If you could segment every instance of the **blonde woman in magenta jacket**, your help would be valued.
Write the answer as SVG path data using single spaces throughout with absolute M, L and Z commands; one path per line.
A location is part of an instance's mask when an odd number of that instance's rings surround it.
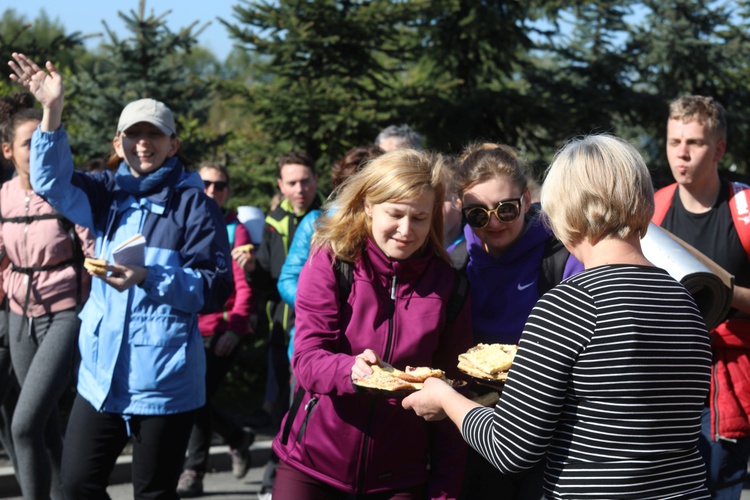
M 466 299 L 454 322 L 448 322 L 448 305 L 456 276 L 441 245 L 443 190 L 440 161 L 428 154 L 409 150 L 396 150 L 375 159 L 362 170 L 348 179 L 337 197 L 335 214 L 323 215 L 313 241 L 312 256 L 301 272 L 295 308 L 297 315 L 293 370 L 298 386 L 297 399 L 284 420 L 273 447 L 281 460 L 273 493 L 274 498 L 311 498 L 318 493 L 330 498 L 344 498 L 351 493 L 389 493 L 404 498 L 456 498 L 461 484 L 466 451 L 456 430 L 441 423 L 427 425 L 404 410 L 397 399 L 360 392 L 353 382 L 373 372 L 371 366 L 385 362 L 403 370 L 407 366 L 431 366 L 445 370 L 450 377 L 457 377 L 457 356 L 471 346 L 470 308 Z M 333 263 L 337 260 L 349 262 L 352 267 L 351 290 L 343 301 Z

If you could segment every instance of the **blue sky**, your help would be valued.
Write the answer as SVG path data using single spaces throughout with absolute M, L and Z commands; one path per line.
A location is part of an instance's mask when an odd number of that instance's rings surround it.
M 122 22 L 117 13 L 121 11 L 127 13 L 132 10 L 137 11 L 139 4 L 138 0 L 119 1 L 105 0 L 77 0 L 73 2 L 63 1 L 51 2 L 47 0 L 24 0 L 10 5 L 17 13 L 25 16 L 28 21 L 33 21 L 43 8 L 51 19 L 58 19 L 68 32 L 79 31 L 85 34 L 92 33 L 103 33 L 104 29 L 101 21 L 106 20 L 109 27 L 119 35 L 125 35 L 126 31 Z M 198 38 L 199 44 L 208 48 L 220 59 L 224 59 L 231 50 L 232 42 L 225 28 L 216 18 L 220 17 L 231 22 L 235 21 L 232 7 L 241 3 L 236 0 L 146 0 L 146 11 L 160 15 L 169 10 L 173 11 L 164 18 L 171 30 L 175 31 L 188 26 L 195 21 L 199 21 L 199 27 L 211 20 L 211 24 Z M 102 38 L 95 38 L 87 43 L 91 46 L 96 46 Z M 1 7 L 0 12 L 4 11 L 7 7 Z

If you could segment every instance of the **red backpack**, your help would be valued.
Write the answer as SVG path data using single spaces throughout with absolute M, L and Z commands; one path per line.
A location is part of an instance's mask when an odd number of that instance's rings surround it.
M 737 182 L 731 182 L 730 185 L 731 192 L 729 202 L 730 210 L 735 227 L 742 245 L 750 260 L 750 186 Z M 677 186 L 677 182 L 658 190 L 655 194 L 655 211 L 651 221 L 660 226 L 671 205 Z

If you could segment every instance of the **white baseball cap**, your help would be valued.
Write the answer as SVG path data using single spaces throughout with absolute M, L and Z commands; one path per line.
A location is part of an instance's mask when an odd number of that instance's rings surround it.
M 119 133 L 140 122 L 146 122 L 152 124 L 157 127 L 168 136 L 176 135 L 176 129 L 173 115 L 171 111 L 164 103 L 149 98 L 145 98 L 131 102 L 125 106 L 121 113 L 116 131 Z

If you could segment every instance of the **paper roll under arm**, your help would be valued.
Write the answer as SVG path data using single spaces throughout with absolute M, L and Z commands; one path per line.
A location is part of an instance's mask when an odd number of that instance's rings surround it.
M 641 241 L 642 250 L 646 258 L 656 266 L 665 270 L 691 293 L 710 331 L 725 320 L 731 306 L 734 277 L 699 251 L 690 245 L 663 228 L 651 223 L 645 236 Z

